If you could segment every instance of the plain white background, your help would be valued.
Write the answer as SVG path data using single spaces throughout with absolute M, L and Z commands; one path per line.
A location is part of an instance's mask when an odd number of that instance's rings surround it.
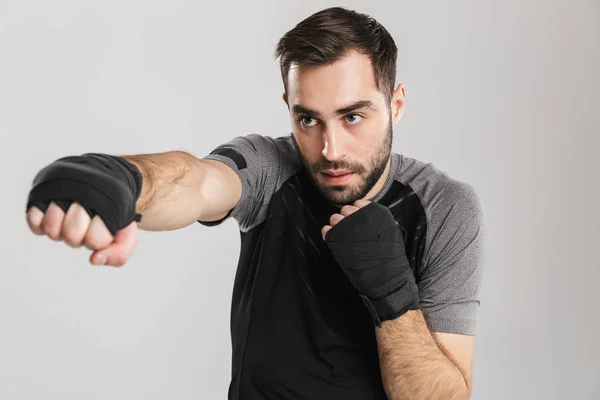
M 0 399 L 226 399 L 230 367 L 229 304 L 240 240 L 234 220 L 214 229 L 195 225 L 176 232 L 142 233 L 142 240 L 130 262 L 120 269 L 89 266 L 87 249 L 76 250 L 30 233 L 25 222 L 24 204 L 34 173 L 58 157 L 91 151 L 118 154 L 185 150 L 200 157 L 220 143 L 251 132 L 277 137 L 288 133 L 291 125 L 281 96 L 282 84 L 273 53 L 278 38 L 309 14 L 337 3 L 326 1 L 278 1 L 228 2 L 113 0 L 0 1 L 0 152 L 1 201 L 0 282 Z M 477 329 L 473 399 L 600 399 L 600 338 L 598 287 L 600 280 L 598 167 L 594 159 L 599 149 L 600 103 L 600 3 L 596 1 L 462 1 L 380 1 L 340 3 L 376 17 L 392 33 L 399 48 L 398 81 L 406 85 L 407 99 L 404 117 L 395 130 L 394 150 L 435 164 L 452 175 L 475 186 L 486 207 L 489 229 L 488 253 Z

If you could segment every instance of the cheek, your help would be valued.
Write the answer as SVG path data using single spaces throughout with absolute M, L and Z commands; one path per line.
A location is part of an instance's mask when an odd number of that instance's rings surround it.
M 354 143 L 355 150 L 363 157 L 368 157 L 373 151 L 377 151 L 381 146 L 387 135 L 388 127 L 380 121 L 374 119 L 367 121 L 356 128 L 353 136 L 356 139 Z
M 321 139 L 315 135 L 314 137 L 307 135 L 303 134 L 295 135 L 300 151 L 305 159 L 312 163 L 322 158 L 323 143 Z

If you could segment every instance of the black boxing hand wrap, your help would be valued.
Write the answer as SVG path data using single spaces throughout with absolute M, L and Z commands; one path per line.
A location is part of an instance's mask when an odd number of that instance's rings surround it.
M 381 321 L 389 320 L 399 317 L 409 310 L 419 309 L 418 289 L 405 252 L 401 231 L 389 209 L 383 205 L 373 202 L 346 217 L 327 232 L 325 239 L 335 258 L 361 296 L 372 316 L 376 325 L 381 327 Z
M 141 215 L 136 213 L 136 202 L 140 195 L 142 186 L 142 177 L 138 168 L 123 158 L 105 154 L 89 153 L 79 156 L 72 156 L 60 158 L 40 171 L 35 177 L 32 188 L 29 194 L 26 209 L 36 206 L 45 212 L 50 202 L 54 202 L 66 212 L 72 202 L 77 202 L 86 210 L 91 217 L 99 215 L 113 236 L 121 229 L 133 222 L 141 220 Z

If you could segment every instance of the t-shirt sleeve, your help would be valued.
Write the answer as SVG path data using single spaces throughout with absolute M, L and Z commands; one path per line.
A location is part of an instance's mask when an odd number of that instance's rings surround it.
M 425 256 L 424 267 L 418 281 L 421 306 L 430 324 L 431 331 L 469 335 L 474 335 L 476 328 L 476 315 L 480 301 L 479 294 L 485 257 L 486 236 L 485 211 L 483 204 L 472 186 L 463 182 L 451 181 L 446 183 L 429 210 L 430 227 L 432 231 L 428 234 L 429 246 Z
M 219 146 L 204 158 L 222 162 L 231 168 L 240 178 L 242 187 L 242 192 L 240 200 L 223 219 L 216 221 L 197 221 L 205 226 L 216 226 L 231 218 L 235 219 L 241 231 L 247 231 L 264 221 L 271 198 L 283 181 L 292 174 L 297 166 L 290 137 L 273 138 L 255 134 L 237 137 Z

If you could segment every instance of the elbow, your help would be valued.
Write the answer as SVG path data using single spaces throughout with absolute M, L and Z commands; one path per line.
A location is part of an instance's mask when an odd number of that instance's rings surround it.
M 454 397 L 449 397 L 456 400 L 469 400 L 471 396 L 472 393 L 471 386 L 467 384 L 463 381 L 462 384 L 459 389 L 455 390 Z
M 450 385 L 443 389 L 439 388 L 432 391 L 424 389 L 419 391 L 415 391 L 412 396 L 411 394 L 405 391 L 394 390 L 390 388 L 384 388 L 389 400 L 400 400 L 408 398 L 436 400 L 469 400 L 471 397 L 471 387 L 464 385 L 462 381 L 460 385 Z
M 448 390 L 444 393 L 440 394 L 439 399 L 450 400 L 470 400 L 472 392 L 471 386 L 468 382 L 462 379 L 456 381 L 456 383 L 448 386 Z
M 471 396 L 471 390 L 467 386 L 461 385 L 460 387 L 456 387 L 448 388 L 448 390 L 441 393 L 436 397 L 435 395 L 433 398 L 441 400 L 469 400 Z

